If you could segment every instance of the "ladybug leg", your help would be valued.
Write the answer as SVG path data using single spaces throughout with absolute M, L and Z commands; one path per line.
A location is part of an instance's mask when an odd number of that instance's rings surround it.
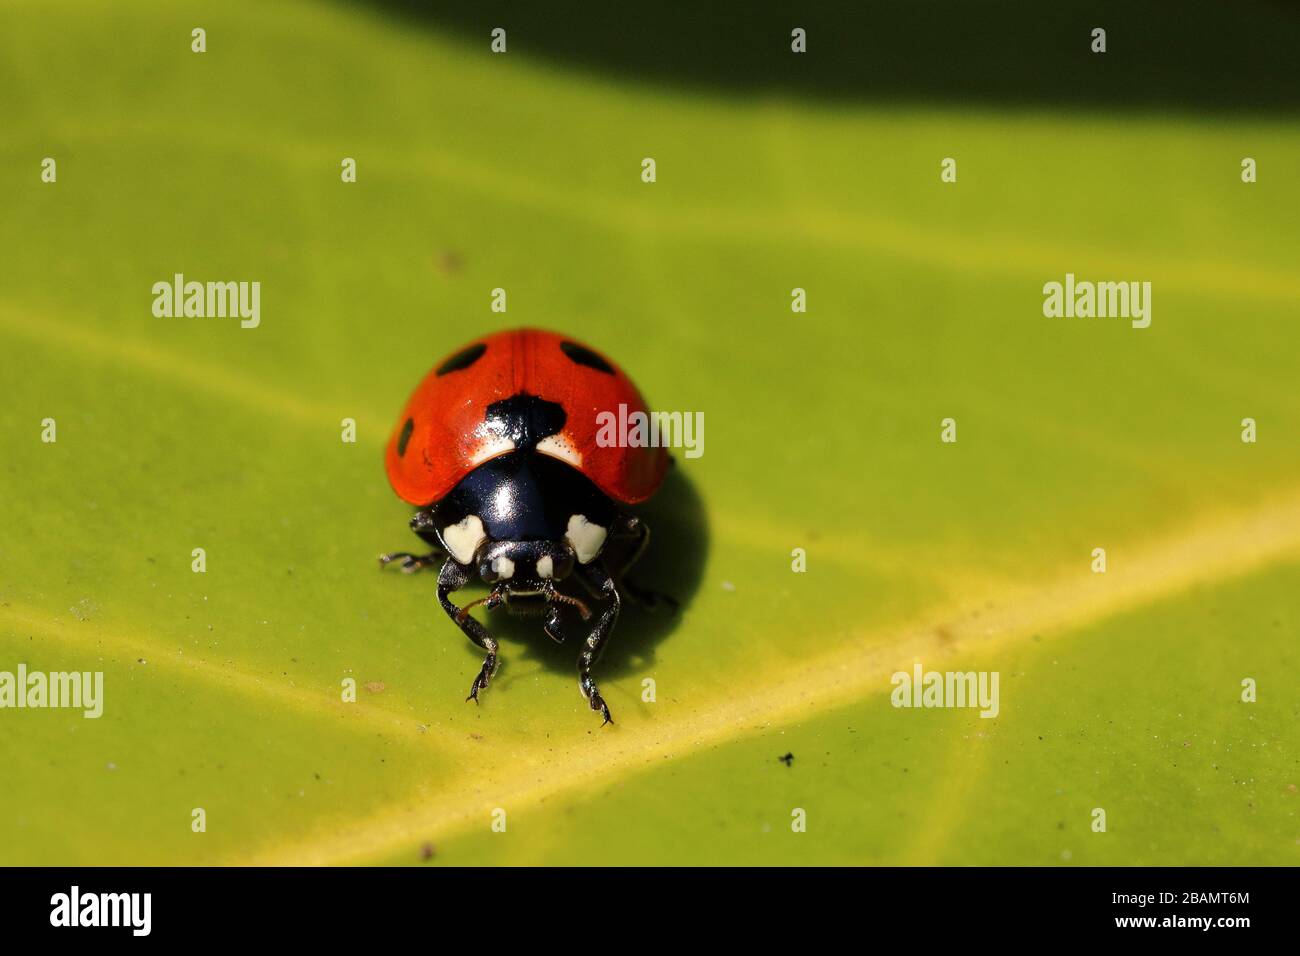
M 395 552 L 379 555 L 381 568 L 394 561 L 400 560 L 400 568 L 405 573 L 414 573 L 424 568 L 436 566 L 446 554 L 445 550 L 438 546 L 438 540 L 435 535 L 433 517 L 427 509 L 421 509 L 414 514 L 409 523 L 411 530 L 431 544 L 435 545 L 434 550 L 424 555 L 417 555 L 406 552 Z
M 467 610 L 456 606 L 449 598 L 448 594 L 462 588 L 470 581 L 470 572 L 449 557 L 439 573 L 437 592 L 439 603 L 447 614 L 460 628 L 473 643 L 487 652 L 483 664 L 466 700 L 473 700 L 477 703 L 479 691 L 486 688 L 497 666 L 497 642 L 477 620 L 468 614 Z M 486 606 L 493 607 L 501 600 L 494 594 L 484 601 Z
M 599 692 L 590 672 L 598 660 L 605 645 L 613 630 L 619 616 L 621 601 L 615 581 L 601 561 L 591 565 L 579 566 L 576 573 L 594 597 L 607 599 L 607 603 L 590 635 L 586 639 L 578 659 L 579 684 L 581 693 L 586 697 L 592 710 L 600 712 L 604 719 L 602 725 L 613 722 L 609 709 Z
M 679 602 L 670 595 L 651 589 L 645 588 L 626 578 L 627 571 L 638 561 L 649 545 L 650 539 L 650 528 L 635 515 L 622 515 L 611 530 L 611 535 L 619 537 L 631 537 L 635 539 L 635 543 L 621 567 L 617 569 L 614 575 L 623 591 L 634 601 L 644 607 L 651 609 L 666 606 L 674 613 L 679 607 Z
M 650 610 L 655 610 L 661 607 L 667 607 L 671 613 L 678 612 L 680 605 L 678 600 L 665 592 L 644 588 L 632 581 L 625 578 L 619 583 L 626 595 L 641 606 Z
M 439 550 L 423 555 L 416 555 L 405 552 L 393 552 L 380 555 L 378 559 L 382 568 L 394 561 L 400 560 L 400 567 L 403 573 L 414 573 L 424 568 L 435 566 L 446 554 Z

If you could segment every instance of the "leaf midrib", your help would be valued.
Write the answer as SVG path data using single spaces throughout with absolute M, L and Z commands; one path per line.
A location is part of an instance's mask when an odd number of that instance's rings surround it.
M 790 724 L 858 701 L 867 693 L 887 693 L 889 674 L 919 658 L 931 661 L 1016 643 L 1035 635 L 1045 638 L 1173 596 L 1195 585 L 1243 576 L 1268 564 L 1300 555 L 1300 489 L 1250 510 L 1202 521 L 1188 531 L 1133 549 L 1112 549 L 1112 570 L 1104 575 L 1092 574 L 1086 561 L 1035 586 L 981 596 L 978 608 L 954 607 L 915 624 L 860 638 L 853 646 L 810 661 L 793 676 L 779 675 L 763 687 L 736 688 L 734 697 L 672 719 L 613 729 L 594 740 L 587 738 L 526 765 L 516 762 L 496 771 L 470 766 L 462 782 L 431 802 L 423 795 L 418 804 L 399 804 L 339 831 L 331 827 L 328 840 L 310 838 L 268 848 L 228 862 L 257 865 L 320 865 L 371 860 L 416 839 L 440 838 L 484 821 L 491 807 L 527 808 L 564 792 L 586 789 L 615 777 L 748 736 L 768 727 Z

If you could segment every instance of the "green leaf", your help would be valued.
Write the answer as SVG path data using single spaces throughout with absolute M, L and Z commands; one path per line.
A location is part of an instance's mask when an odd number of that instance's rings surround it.
M 1128 117 L 753 100 L 594 77 L 338 4 L 221 4 L 147 11 L 74 0 L 0 9 L 0 80 L 14 104 L 0 149 L 4 403 L 0 404 L 0 669 L 104 671 L 104 716 L 55 709 L 0 711 L 0 864 L 420 862 L 497 862 L 1289 863 L 1297 859 L 1296 602 L 1300 555 L 1295 238 L 1300 132 L 1291 118 Z M 629 610 L 596 674 L 618 722 L 604 729 L 577 693 L 574 646 L 553 646 L 536 628 L 497 620 L 505 664 L 479 707 L 463 702 L 480 657 L 437 608 L 431 576 L 380 573 L 374 555 L 416 544 L 382 472 L 382 447 L 407 393 L 441 354 L 483 332 L 522 324 L 560 328 L 614 355 L 658 408 L 705 413 L 705 455 L 684 460 L 649 515 L 655 539 L 639 578 L 683 599 L 679 616 Z M 1043 318 L 1042 285 L 1065 276 L 1153 282 L 1153 325 Z M 928 669 L 999 671 L 1000 715 L 890 707 L 891 675 L 920 659 Z M 262 323 L 153 317 L 151 286 L 180 272 L 193 279 L 261 281 Z M 958 156 L 959 183 L 939 184 L 939 159 Z M 1260 183 L 1239 182 L 1241 156 L 1260 159 Z M 203 24 L 209 52 L 190 53 L 189 30 Z M 508 314 L 488 310 L 494 287 L 509 290 Z M 58 159 L 58 182 L 40 182 L 42 157 Z M 790 312 L 792 288 L 808 290 L 808 313 Z M 658 182 L 640 182 L 644 156 L 658 160 Z M 342 158 L 357 159 L 358 182 L 340 182 Z M 1242 418 L 1259 422 L 1259 442 L 1241 442 Z M 958 442 L 940 443 L 940 421 L 957 420 Z M 1093 548 L 1107 548 L 1107 574 L 1091 573 Z M 340 441 L 341 419 L 357 420 L 358 443 Z M 791 571 L 791 549 L 807 549 L 807 573 Z M 793 808 L 807 810 L 807 833 L 790 832 Z M 57 443 L 40 441 L 44 418 L 57 420 Z M 1095 807 L 1107 810 L 1108 832 L 1090 830 Z

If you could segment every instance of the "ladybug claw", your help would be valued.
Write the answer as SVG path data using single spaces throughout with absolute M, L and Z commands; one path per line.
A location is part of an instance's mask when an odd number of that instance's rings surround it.
M 496 665 L 496 659 L 494 655 L 485 660 L 479 674 L 471 686 L 471 690 L 465 702 L 472 700 L 477 704 L 479 702 L 478 697 L 479 691 L 487 688 L 488 684 Z
M 602 697 L 593 689 L 589 700 L 589 704 L 592 710 L 600 712 L 603 716 L 602 727 L 613 723 L 611 714 L 609 709 Z

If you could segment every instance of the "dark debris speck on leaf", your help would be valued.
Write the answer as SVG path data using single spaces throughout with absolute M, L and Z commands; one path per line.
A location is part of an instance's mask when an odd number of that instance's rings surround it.
M 779 761 L 784 763 L 788 767 L 792 766 L 794 755 L 788 751 L 786 754 L 778 758 Z

